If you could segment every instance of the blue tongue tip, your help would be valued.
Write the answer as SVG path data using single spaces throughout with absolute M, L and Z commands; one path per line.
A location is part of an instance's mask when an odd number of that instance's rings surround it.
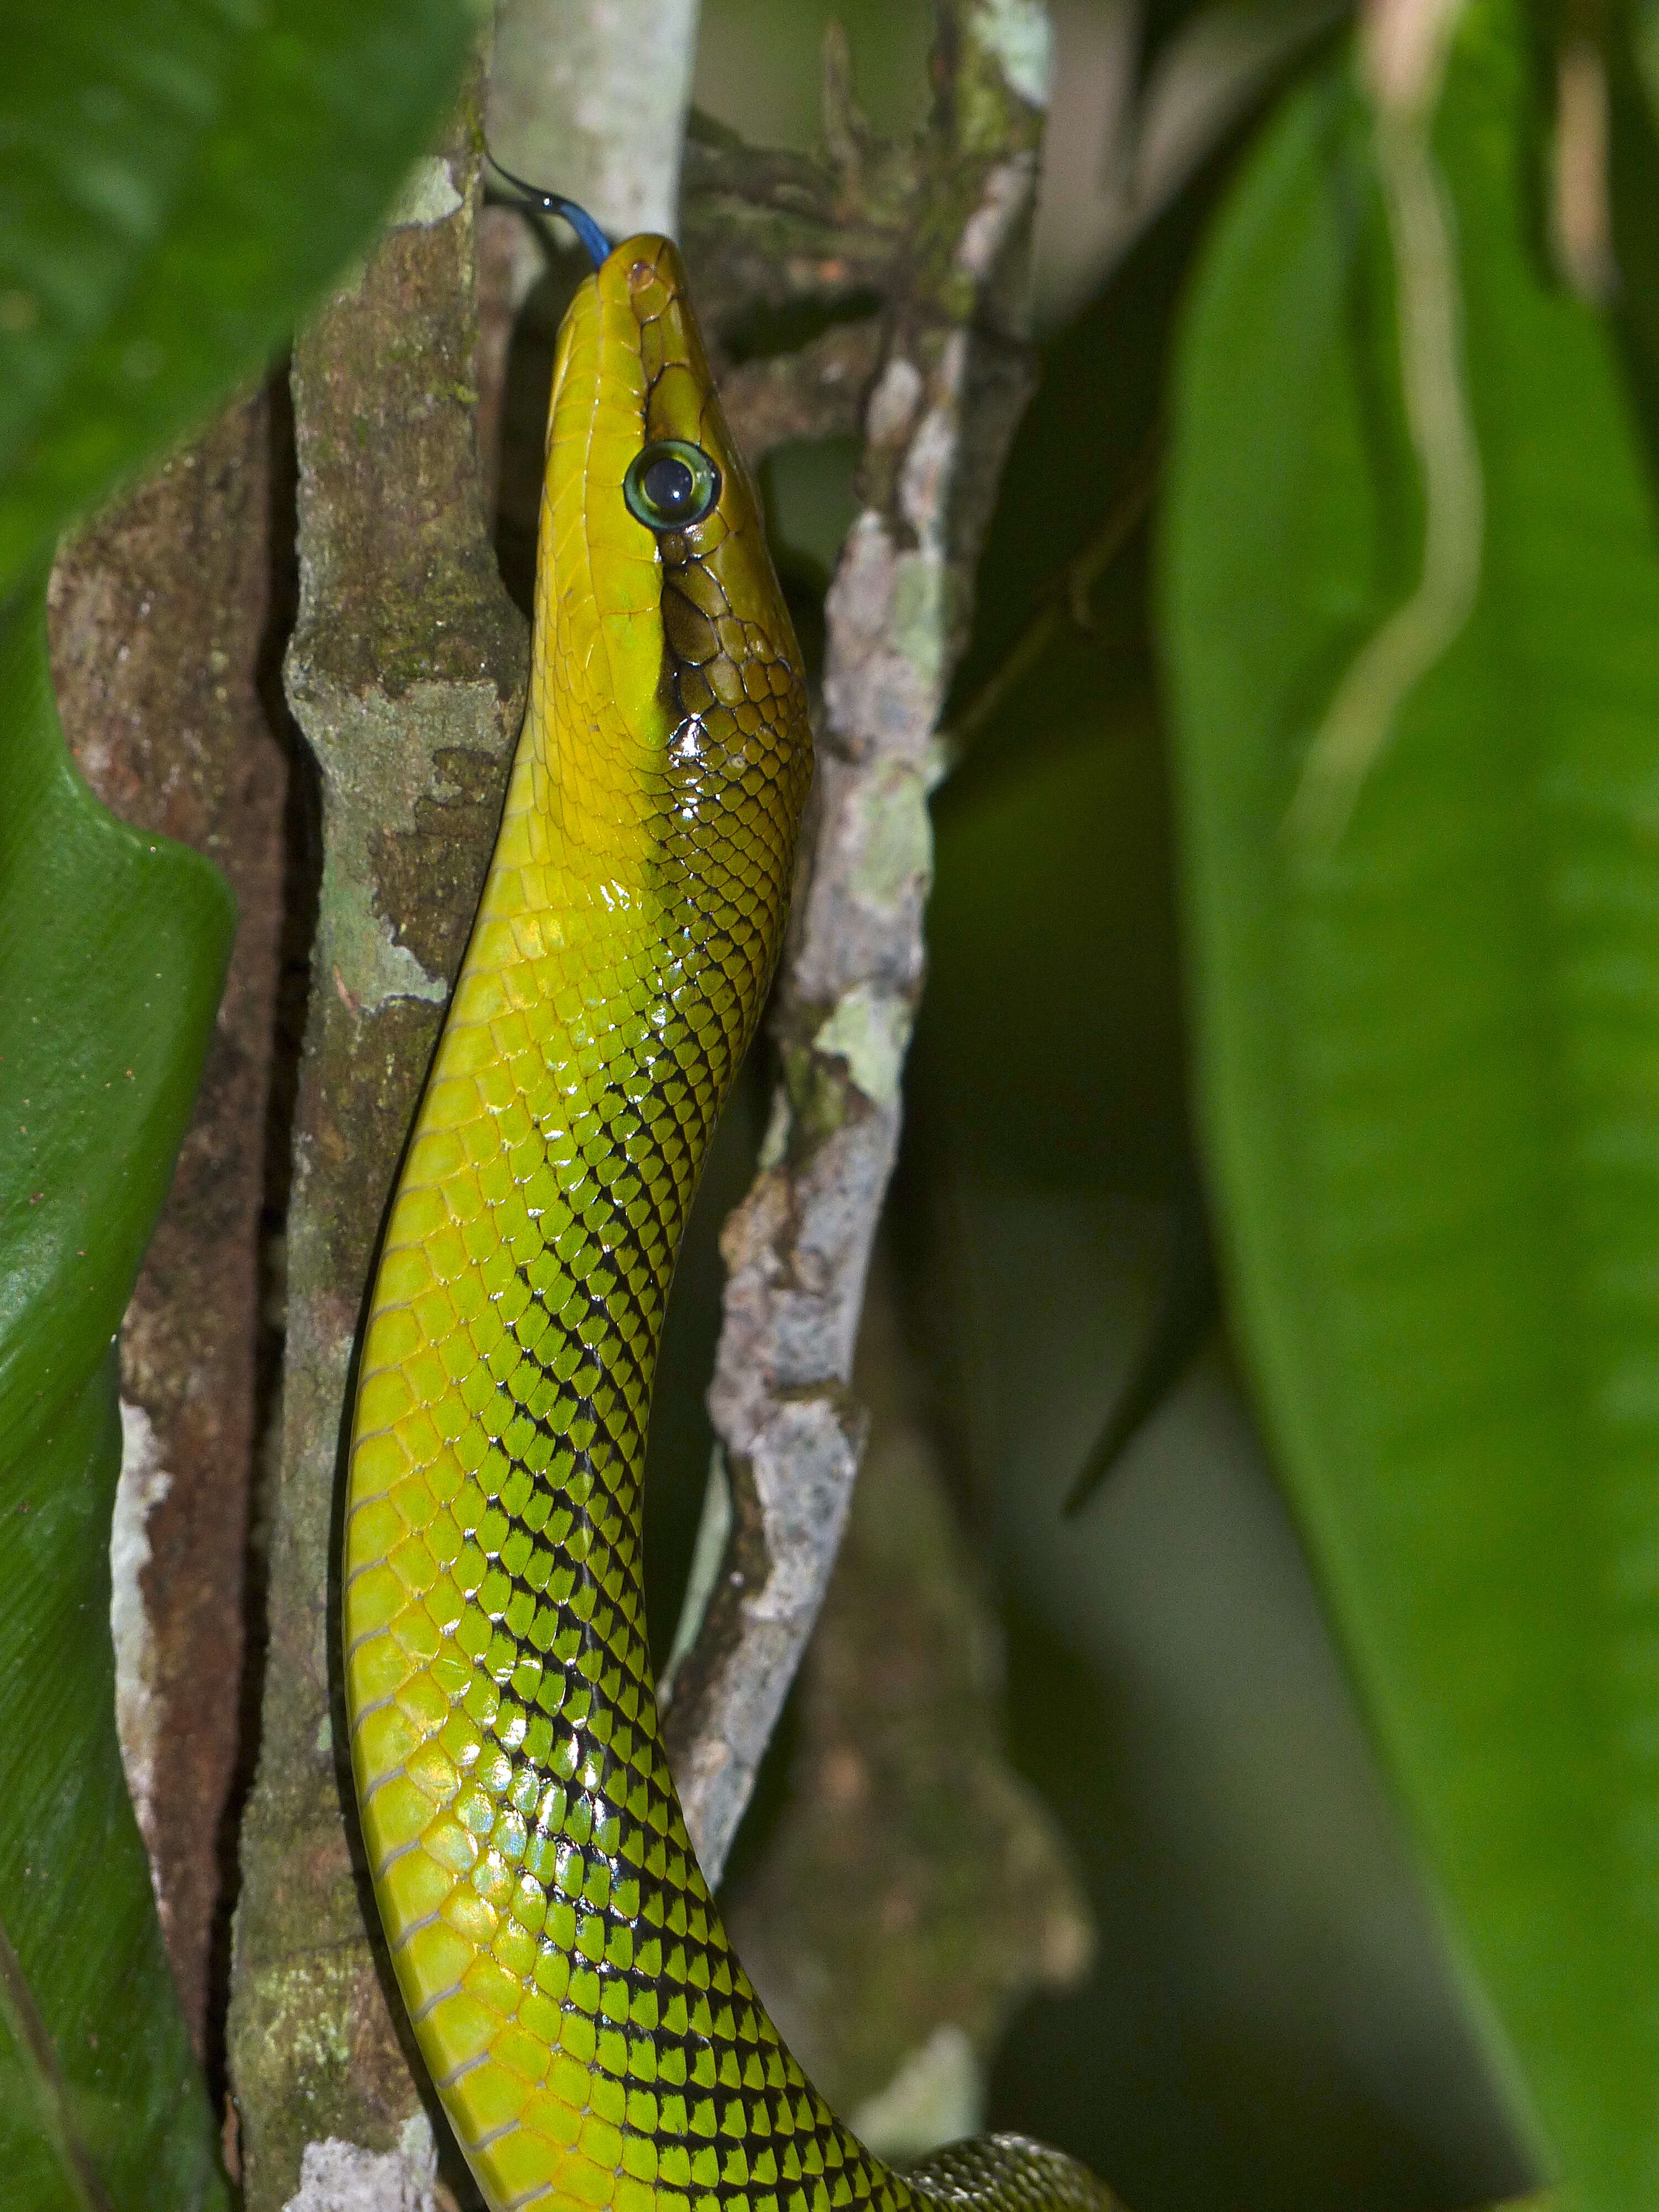
M 531 184 L 508 170 L 486 149 L 488 161 L 505 180 L 526 195 L 540 211 L 560 216 L 574 230 L 589 256 L 596 270 L 602 266 L 611 251 L 611 241 L 592 216 L 574 201 Z
M 544 195 L 554 211 L 561 215 L 576 234 L 588 254 L 596 270 L 601 267 L 611 251 L 611 241 L 592 216 L 578 204 L 556 195 Z

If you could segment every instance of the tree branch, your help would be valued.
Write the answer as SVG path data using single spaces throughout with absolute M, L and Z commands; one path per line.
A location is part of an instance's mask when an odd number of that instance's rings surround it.
M 416 165 L 383 240 L 296 344 L 292 375 L 299 459 L 300 609 L 285 671 L 289 697 L 317 762 L 323 852 L 310 1003 L 297 1103 L 289 1238 L 288 1329 L 268 1599 L 269 1644 L 258 1777 L 244 1824 L 229 2037 L 249 2212 L 275 2212 L 301 2188 L 302 2167 L 355 2148 L 387 2158 L 387 2204 L 429 2199 L 431 2141 L 376 1951 L 378 1922 L 358 1852 L 338 1680 L 337 1524 L 352 1347 L 383 1209 L 483 882 L 525 694 L 526 635 L 499 582 L 480 490 L 476 430 L 476 231 L 479 202 L 478 85 L 475 82 L 442 149 Z
M 933 121 L 913 159 L 873 149 L 850 111 L 830 140 L 843 149 L 837 202 L 795 157 L 745 159 L 726 143 L 714 196 L 729 268 L 741 272 L 754 239 L 797 291 L 837 289 L 857 267 L 890 289 L 879 370 L 863 408 L 862 510 L 849 535 L 827 604 L 828 646 L 814 832 L 794 909 L 774 1024 L 784 1064 L 759 1176 L 721 1238 L 731 1274 L 710 1404 L 732 1484 L 730 1534 L 698 1638 L 678 1670 L 665 1730 L 690 1832 L 706 1872 L 717 1880 L 770 1733 L 817 1613 L 848 1511 L 864 1427 L 848 1387 L 872 1241 L 897 1146 L 900 1078 L 923 973 L 922 912 L 932 866 L 927 796 L 934 777 L 933 734 L 965 629 L 972 571 L 1008 443 L 1031 386 L 1024 337 L 1028 253 L 1046 76 L 1047 20 L 1036 0 L 995 10 L 952 0 L 939 8 Z M 802 224 L 829 223 L 816 255 L 787 249 Z M 715 225 L 706 205 L 687 222 L 693 240 Z M 894 179 L 914 179 L 896 225 Z

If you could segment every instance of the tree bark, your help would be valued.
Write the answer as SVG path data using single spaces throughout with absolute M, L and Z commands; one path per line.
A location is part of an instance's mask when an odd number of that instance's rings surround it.
M 416 166 L 382 241 L 295 345 L 293 384 L 299 464 L 300 611 L 286 665 L 287 694 L 317 763 L 324 857 L 296 1117 L 288 1243 L 287 1344 L 268 1595 L 268 1644 L 258 1774 L 243 1828 L 229 2037 L 249 2212 L 313 2202 L 342 2159 L 360 2160 L 386 2207 L 430 2201 L 434 2148 L 400 2009 L 393 2007 L 367 1872 L 358 1860 L 337 1668 L 339 1467 L 346 1431 L 353 1346 L 384 1206 L 482 885 L 524 699 L 527 641 L 499 580 L 482 502 L 476 429 L 476 250 L 481 146 L 476 80 L 441 149 Z
M 227 1871 L 224 1822 L 240 1743 L 246 1553 L 255 1428 L 265 1137 L 282 927 L 283 823 L 288 765 L 258 696 L 269 568 L 269 409 L 262 394 L 240 404 L 66 546 L 53 572 L 50 601 L 54 681 L 65 730 L 81 770 L 100 798 L 124 819 L 194 846 L 224 869 L 238 900 L 239 927 L 224 999 L 171 1192 L 122 1328 L 121 1374 L 125 1448 L 112 1557 L 118 1718 L 128 1781 L 150 1859 L 164 1933 L 194 2043 L 217 2070 Z

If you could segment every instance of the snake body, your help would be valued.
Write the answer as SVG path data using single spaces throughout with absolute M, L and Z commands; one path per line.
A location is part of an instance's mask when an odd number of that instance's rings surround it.
M 757 495 L 723 421 L 672 245 L 643 235 L 619 245 L 576 295 L 556 347 L 539 541 L 531 696 L 486 888 L 390 1214 L 364 1342 L 350 1458 L 343 1581 L 347 1697 L 362 1827 L 393 1966 L 425 2062 L 491 2212 L 611 2207 L 617 2212 L 816 2212 L 969 2201 L 991 2211 L 1107 2204 L 1101 2186 L 1075 2162 L 1017 2138 L 981 2138 L 903 2176 L 883 2166 L 834 2116 L 783 2045 L 736 1958 L 691 1849 L 661 1744 L 641 1598 L 640 1498 L 653 1368 L 677 1247 L 714 1120 L 756 1024 L 777 956 L 812 754 L 799 653 L 765 545 Z M 641 460 L 656 453 L 671 525 L 641 518 Z M 673 527 L 673 495 L 689 514 L 702 486 L 708 511 Z

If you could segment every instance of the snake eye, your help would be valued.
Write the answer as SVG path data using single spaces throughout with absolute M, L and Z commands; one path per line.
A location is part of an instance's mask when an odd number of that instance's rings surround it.
M 647 444 L 629 466 L 623 481 L 623 493 L 628 507 L 638 520 L 658 532 L 684 528 L 702 520 L 714 508 L 720 493 L 720 473 L 712 459 L 696 446 L 682 441 L 665 440 Z

